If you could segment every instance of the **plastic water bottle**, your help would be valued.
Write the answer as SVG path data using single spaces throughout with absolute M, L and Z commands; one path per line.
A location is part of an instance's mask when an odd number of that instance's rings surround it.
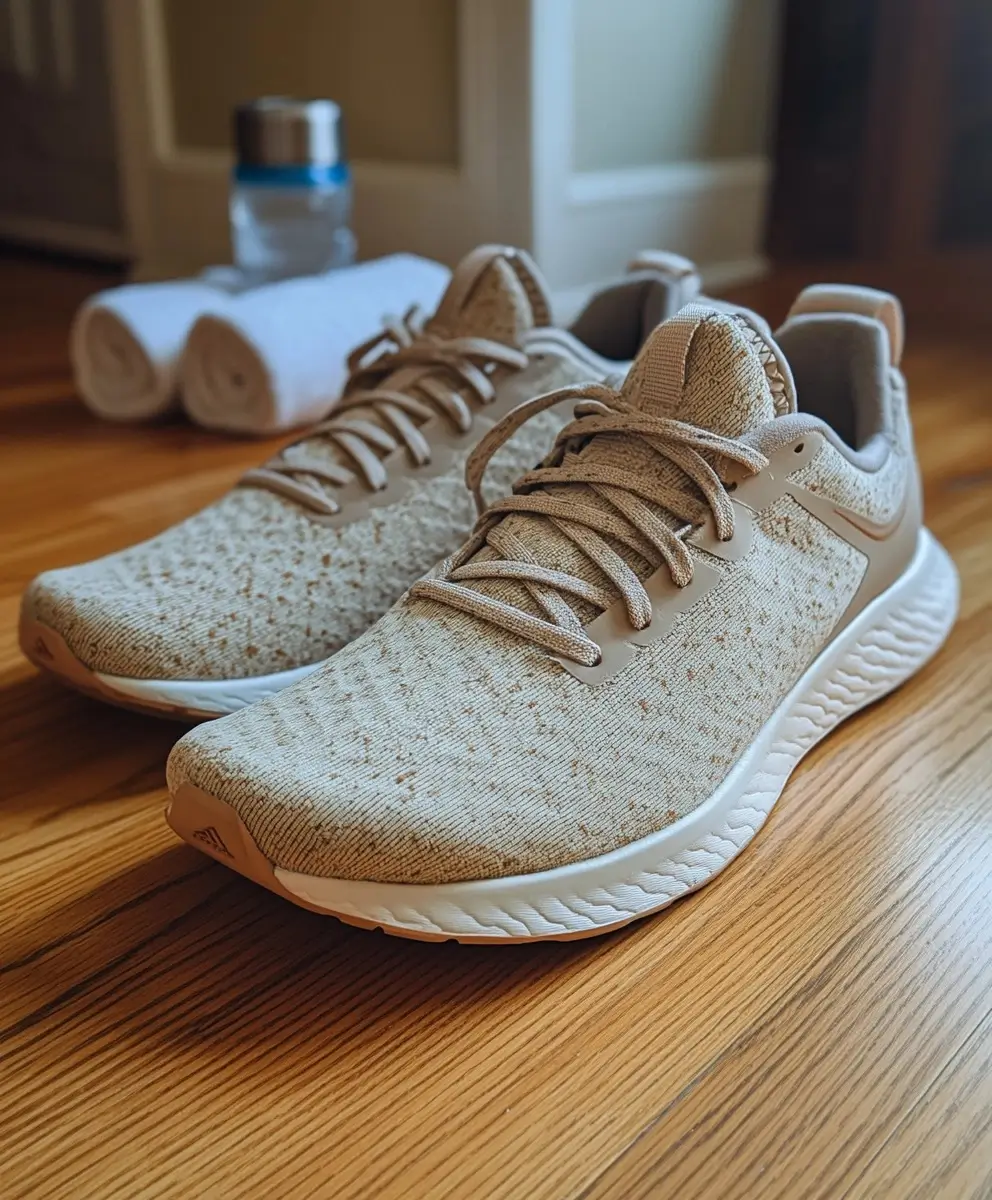
M 230 214 L 235 265 L 249 285 L 290 277 L 308 275 L 350 265 L 355 259 L 356 243 L 349 225 L 351 206 L 351 180 L 344 149 L 343 120 L 339 106 L 328 100 L 301 100 L 284 97 L 266 97 L 238 107 L 235 114 L 237 162 L 233 173 Z

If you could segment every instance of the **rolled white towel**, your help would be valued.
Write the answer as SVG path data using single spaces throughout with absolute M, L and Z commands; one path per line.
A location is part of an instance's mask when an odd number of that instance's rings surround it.
M 77 388 L 88 407 L 101 417 L 117 421 L 139 421 L 159 416 L 178 404 L 178 367 L 186 338 L 196 319 L 206 310 L 219 311 L 228 298 L 222 289 L 194 278 L 159 283 L 126 285 L 101 292 L 86 301 L 75 316 L 70 335 L 70 352 Z
M 321 420 L 333 406 L 346 379 L 348 353 L 378 331 L 386 314 L 399 314 L 415 304 L 432 313 L 450 279 L 450 272 L 440 264 L 414 255 L 397 254 L 319 276 L 273 283 L 232 298 L 222 311 L 201 316 L 189 334 L 180 369 L 182 402 L 190 418 L 206 427 L 246 434 L 265 435 Z

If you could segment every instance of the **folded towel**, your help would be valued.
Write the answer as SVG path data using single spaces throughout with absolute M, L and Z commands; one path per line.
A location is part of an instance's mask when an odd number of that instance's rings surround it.
M 377 332 L 387 314 L 399 314 L 415 304 L 432 313 L 450 279 L 450 272 L 438 263 L 412 255 L 398 254 L 318 276 L 274 283 L 233 297 L 222 311 L 201 316 L 191 330 L 180 369 L 183 404 L 191 419 L 207 427 L 241 433 L 265 435 L 318 421 L 330 411 L 347 376 L 347 356 L 354 347 Z
M 127 285 L 103 291 L 86 301 L 75 317 L 70 336 L 70 351 L 77 387 L 88 407 L 103 418 L 120 421 L 135 421 L 156 417 L 178 404 L 178 365 L 187 336 L 199 314 L 209 310 L 218 311 L 226 301 L 226 292 L 201 280 L 187 279 L 160 283 Z

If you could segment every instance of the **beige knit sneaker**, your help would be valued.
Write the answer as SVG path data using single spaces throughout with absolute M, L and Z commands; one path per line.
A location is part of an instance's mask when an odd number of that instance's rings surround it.
M 407 586 L 457 547 L 470 530 L 475 511 L 463 482 L 465 458 L 482 433 L 525 397 L 563 384 L 624 373 L 648 331 L 699 291 L 692 265 L 675 256 L 648 254 L 617 284 L 595 295 L 569 332 L 552 326 L 545 287 L 529 255 L 509 248 L 489 246 L 474 251 L 458 268 L 436 314 L 426 323 L 412 312 L 353 354 L 351 379 L 335 415 L 245 479 L 219 502 L 145 543 L 80 566 L 46 572 L 33 582 L 23 599 L 20 634 L 23 651 L 33 662 L 83 690 L 130 707 L 184 717 L 217 716 L 269 695 L 303 676 L 374 622 Z M 521 431 L 501 452 L 496 474 L 504 487 L 539 458 L 568 417 L 568 404 Z
M 171 824 L 183 838 L 294 902 L 352 923 L 413 937 L 501 943 L 599 934 L 661 908 L 717 874 L 755 835 L 801 757 L 842 720 L 912 676 L 940 646 L 956 618 L 956 568 L 920 522 L 920 492 L 900 360 L 903 327 L 897 301 L 884 294 L 837 286 L 804 292 L 775 342 L 759 319 L 694 303 L 654 331 L 620 393 L 601 385 L 569 390 L 582 399 L 550 456 L 486 513 L 463 550 L 314 675 L 270 700 L 184 736 L 170 757 Z M 524 408 L 486 439 L 469 469 L 477 483 L 489 451 L 527 415 Z

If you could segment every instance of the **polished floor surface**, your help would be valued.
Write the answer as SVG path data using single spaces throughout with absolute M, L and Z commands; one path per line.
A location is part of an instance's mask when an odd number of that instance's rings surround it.
M 992 1195 L 992 336 L 915 324 L 906 363 L 924 473 L 928 523 L 956 559 L 964 583 L 960 623 L 943 653 L 895 696 L 849 722 L 804 763 L 756 841 L 717 881 L 660 916 L 598 941 L 495 949 L 410 943 L 360 931 L 294 908 L 179 843 L 164 823 L 163 762 L 181 727 L 107 708 L 44 679 L 18 653 L 15 628 L 19 591 L 38 570 L 92 557 L 149 535 L 211 499 L 270 448 L 206 435 L 180 423 L 137 430 L 98 423 L 75 400 L 64 349 L 70 312 L 100 277 L 16 258 L 0 264 L 0 1195 L 13 1197 L 698 1197 L 963 1197 Z M 750 295 L 780 318 L 786 285 L 774 278 Z

